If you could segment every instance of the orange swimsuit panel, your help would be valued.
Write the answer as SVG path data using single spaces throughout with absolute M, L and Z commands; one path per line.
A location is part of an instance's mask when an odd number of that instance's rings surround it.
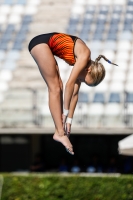
M 71 36 L 66 34 L 61 33 L 57 33 L 50 37 L 50 39 L 48 43 L 49 46 L 52 52 L 55 56 L 57 56 L 62 59 L 70 65 L 74 65 L 76 61 L 74 55 L 74 47 L 76 39 L 79 39 L 75 36 Z

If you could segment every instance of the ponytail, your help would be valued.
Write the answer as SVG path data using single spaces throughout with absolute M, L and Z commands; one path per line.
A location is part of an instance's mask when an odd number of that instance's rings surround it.
M 99 60 L 102 58 L 110 64 L 112 64 L 118 66 L 117 64 L 113 63 L 104 56 L 103 55 L 99 55 L 98 58 L 95 59 L 95 64 L 97 65 Z
M 91 71 L 90 73 L 92 78 L 94 82 L 93 86 L 94 85 L 95 86 L 99 84 L 104 78 L 106 73 L 105 69 L 102 63 L 99 63 L 99 60 L 102 58 L 107 62 L 110 64 L 112 64 L 118 66 L 117 64 L 113 63 L 104 56 L 103 55 L 99 55 L 95 60 L 96 61 L 92 61 L 91 64 Z

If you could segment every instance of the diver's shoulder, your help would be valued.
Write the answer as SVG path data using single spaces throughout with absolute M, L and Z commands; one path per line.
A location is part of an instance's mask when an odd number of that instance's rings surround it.
M 78 54 L 80 53 L 81 55 L 81 53 L 89 55 L 90 53 L 91 55 L 91 52 L 89 48 L 84 41 L 79 38 L 80 39 L 77 39 L 75 46 L 75 53 Z

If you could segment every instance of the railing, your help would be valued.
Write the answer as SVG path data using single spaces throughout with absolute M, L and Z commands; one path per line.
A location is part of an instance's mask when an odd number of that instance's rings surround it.
M 30 90 L 31 94 L 32 94 L 30 98 L 31 103 L 30 108 L 24 108 L 24 110 L 21 106 L 16 109 L 15 108 L 11 109 L 3 108 L 1 105 L 0 110 L 0 126 L 1 128 L 10 127 L 35 127 L 39 128 L 46 127 L 54 127 L 54 124 L 49 110 L 48 103 L 45 99 L 39 96 L 37 90 Z M 97 114 L 91 114 L 89 113 L 89 109 L 92 105 L 89 103 L 78 102 L 74 116 L 73 123 L 73 127 L 93 128 L 133 128 L 133 114 L 129 114 L 128 104 L 125 98 L 123 105 L 122 103 L 121 106 L 121 114 L 117 115 L 108 115 L 104 113 L 100 115 L 95 112 Z M 24 103 L 26 103 L 25 98 L 24 96 Z M 18 98 L 18 103 L 20 99 L 21 98 Z M 9 98 L 11 98 L 13 102 L 13 100 L 10 96 Z M 21 100 L 22 102 L 22 97 Z

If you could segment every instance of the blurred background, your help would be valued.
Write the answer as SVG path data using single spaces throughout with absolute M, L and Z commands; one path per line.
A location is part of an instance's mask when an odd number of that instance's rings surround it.
M 129 174 L 133 172 L 133 157 L 120 155 L 118 149 L 118 142 L 129 135 L 133 133 L 133 34 L 133 0 L 35 0 L 0 0 L 0 172 L 10 172 L 14 171 L 21 172 L 71 172 L 76 173 L 80 172 L 93 173 L 120 173 Z M 89 87 L 84 84 L 80 87 L 79 100 L 75 112 L 70 139 L 74 147 L 75 156 L 69 155 L 61 144 L 53 141 L 52 136 L 54 132 L 54 124 L 49 111 L 48 102 L 48 94 L 46 85 L 42 78 L 37 66 L 30 54 L 28 50 L 28 45 L 31 39 L 37 35 L 51 32 L 62 32 L 78 36 L 85 42 L 91 50 L 92 60 L 102 54 L 106 56 L 111 61 L 119 65 L 119 67 L 111 65 L 102 61 L 106 69 L 106 76 L 104 80 L 101 84 L 94 88 Z M 64 85 L 73 67 L 68 65 L 62 60 L 56 57 Z

